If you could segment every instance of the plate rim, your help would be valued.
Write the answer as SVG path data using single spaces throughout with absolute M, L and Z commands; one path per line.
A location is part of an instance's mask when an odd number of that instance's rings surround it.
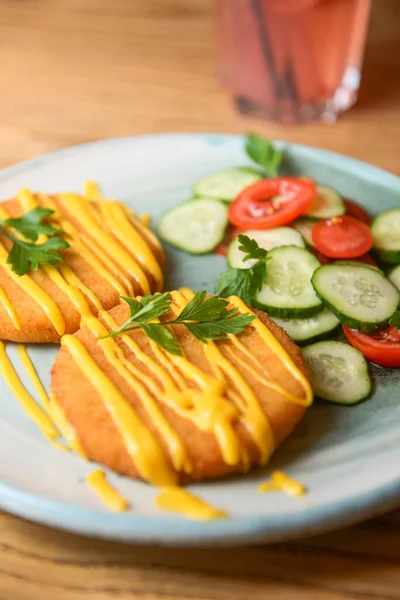
M 232 516 L 228 518 L 208 521 L 195 520 L 159 515 L 137 515 L 133 512 L 115 513 L 105 510 L 90 509 L 58 500 L 53 500 L 24 490 L 16 486 L 0 482 L 0 508 L 11 514 L 36 523 L 64 531 L 100 539 L 145 545 L 175 547 L 224 547 L 271 543 L 294 540 L 329 532 L 339 528 L 347 527 L 381 515 L 399 506 L 400 474 L 397 478 L 378 488 L 358 494 L 312 510 L 308 507 L 293 513 L 283 513 L 279 516 Z
M 351 525 L 393 509 L 400 504 L 400 470 L 398 476 L 390 478 L 385 484 L 352 497 L 339 498 L 335 502 L 311 509 L 310 507 L 291 513 L 283 513 L 282 517 L 263 515 L 232 516 L 228 519 L 205 522 L 161 515 L 147 515 L 131 513 L 114 513 L 104 510 L 91 509 L 43 496 L 0 480 L 0 507 L 10 513 L 29 520 L 66 531 L 88 536 L 130 543 L 172 546 L 223 546 L 282 541 L 329 531 L 339 527 Z M 204 132 L 177 132 L 173 133 L 157 133 L 135 136 L 126 136 L 93 141 L 67 147 L 30 158 L 0 170 L 0 182 L 23 171 L 56 161 L 68 155 L 94 149 L 98 146 L 138 143 L 142 140 L 206 138 L 243 140 L 244 136 L 239 134 Z M 343 167 L 344 161 L 347 173 L 364 171 L 363 178 L 369 181 L 379 177 L 379 185 L 400 190 L 400 177 L 384 169 L 340 153 L 313 146 L 278 140 L 273 140 L 285 147 L 294 147 L 312 155 L 316 153 L 331 160 L 333 166 Z

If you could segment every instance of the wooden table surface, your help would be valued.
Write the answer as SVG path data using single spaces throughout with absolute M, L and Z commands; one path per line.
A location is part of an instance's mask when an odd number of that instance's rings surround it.
M 0 167 L 41 153 L 91 140 L 124 135 L 171 131 L 217 131 L 244 132 L 251 127 L 268 135 L 324 147 L 348 154 L 400 174 L 400 0 L 378 0 L 374 4 L 359 104 L 332 127 L 321 124 L 285 127 L 246 118 L 236 113 L 228 97 L 217 81 L 214 61 L 211 0 L 0 0 Z M 90 540 L 47 529 L 0 513 L 0 600 L 156 599 L 173 600 L 257 600 L 270 597 L 276 600 L 311 600 L 400 599 L 400 511 L 350 529 L 295 543 L 256 548 L 221 550 L 188 550 L 146 549 Z

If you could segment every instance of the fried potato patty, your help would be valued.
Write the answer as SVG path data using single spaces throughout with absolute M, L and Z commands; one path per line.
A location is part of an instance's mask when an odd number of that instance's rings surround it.
M 53 365 L 51 389 L 55 399 L 62 408 L 68 420 L 75 430 L 82 445 L 89 458 L 118 472 L 136 478 L 141 478 L 138 469 L 127 450 L 120 433 L 92 383 L 86 378 L 66 347 L 62 348 Z M 185 446 L 192 468 L 191 473 L 179 473 L 178 477 L 181 482 L 212 479 L 243 471 L 242 464 L 228 465 L 223 456 L 215 434 L 200 430 L 193 421 L 178 414 L 154 393 L 153 398 L 164 416 Z M 271 426 L 276 448 L 289 435 L 305 413 L 306 408 L 293 402 L 277 390 L 266 387 L 249 367 L 249 357 L 229 340 L 217 341 L 216 346 L 237 370 L 254 392 Z M 134 386 L 129 385 L 108 361 L 98 340 L 87 327 L 83 327 L 75 335 L 96 363 L 108 377 L 152 433 L 162 447 L 164 453 L 168 458 L 168 447 L 145 409 Z M 283 363 L 262 340 L 253 327 L 248 327 L 237 338 L 258 361 L 260 373 L 268 377 L 273 383 L 282 384 L 286 390 L 300 398 L 305 396 L 304 388 Z M 174 332 L 182 347 L 188 360 L 209 375 L 213 375 L 212 367 L 205 355 L 202 344 L 193 337 L 184 326 L 174 326 Z M 300 350 L 290 339 L 287 334 L 262 312 L 254 310 L 259 319 L 266 325 L 286 351 L 300 371 L 307 377 L 307 372 Z M 260 452 L 240 418 L 234 422 L 234 429 L 247 450 L 251 465 L 260 464 Z M 118 336 L 116 341 L 132 365 L 151 377 L 155 376 Z M 158 362 L 150 346 L 148 339 L 139 329 L 129 334 L 139 347 Z M 110 314 L 119 326 L 129 317 L 129 309 L 125 304 L 111 309 Z M 235 383 L 229 381 L 230 390 L 235 390 Z M 186 377 L 180 373 L 187 385 L 192 385 Z
M 64 279 L 63 267 L 72 270 L 75 280 L 71 287 L 78 286 L 76 278 L 89 290 L 89 296 L 86 291 L 81 292 L 93 313 L 97 315 L 97 309 L 90 297 L 90 292 L 97 297 L 103 309 L 108 310 L 120 303 L 120 295 L 142 294 L 143 290 L 133 276 L 113 254 L 111 249 L 101 244 L 93 231 L 85 231 L 77 215 L 68 209 L 68 203 L 61 203 L 59 196 L 44 197 L 36 194 L 33 198 L 41 205 L 46 207 L 53 206 L 62 220 L 74 228 L 76 240 L 71 242 L 71 237 L 66 238 L 70 243 L 71 247 L 63 252 L 65 260 L 57 266 L 57 270 Z M 12 306 L 20 324 L 19 330 L 15 327 L 3 302 L 0 302 L 0 339 L 17 342 L 36 343 L 59 342 L 60 336 L 42 306 L 23 289 L 18 278 L 13 279 L 5 268 L 0 267 L 0 286 Z M 31 271 L 27 274 L 56 304 L 65 323 L 65 333 L 73 333 L 79 329 L 81 316 L 71 299 L 48 275 L 45 268 L 41 267 L 35 271 Z M 158 291 L 162 285 L 157 284 L 149 270 L 137 254 L 134 241 L 129 247 L 123 245 L 100 217 L 100 211 L 97 204 L 86 199 L 94 216 L 100 221 L 102 230 L 123 248 L 130 256 L 138 262 L 148 281 L 150 292 Z M 155 258 L 160 267 L 163 262 L 163 252 L 154 235 L 136 219 L 126 211 L 127 221 L 145 242 Z M 13 217 L 21 216 L 23 212 L 17 198 L 0 203 L 0 207 Z M 12 242 L 1 233 L 0 241 L 7 251 L 11 250 Z M 114 278 L 114 285 L 104 276 L 105 271 Z M 100 268 L 94 269 L 94 262 Z M 59 224 L 57 217 L 53 223 Z M 88 262 L 87 256 L 93 260 Z M 103 266 L 104 272 L 100 274 Z M 46 203 L 43 198 L 48 198 Z M 80 252 L 83 247 L 85 252 Z

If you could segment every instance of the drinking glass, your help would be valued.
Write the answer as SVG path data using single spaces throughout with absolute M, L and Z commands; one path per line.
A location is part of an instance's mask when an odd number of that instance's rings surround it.
M 352 106 L 357 99 L 371 0 L 215 0 L 219 70 L 222 83 L 233 93 L 236 104 L 241 111 L 283 122 L 322 120 L 334 122 L 339 114 Z

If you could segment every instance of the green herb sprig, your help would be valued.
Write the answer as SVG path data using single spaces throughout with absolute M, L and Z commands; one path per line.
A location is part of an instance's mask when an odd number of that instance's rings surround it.
M 223 272 L 215 288 L 215 292 L 221 296 L 226 297 L 231 295 L 235 295 L 242 299 L 246 304 L 252 306 L 253 299 L 264 283 L 268 283 L 268 273 L 267 269 L 268 253 L 265 249 L 261 248 L 255 240 L 245 235 L 241 234 L 238 238 L 240 243 L 239 250 L 244 253 L 243 261 L 256 260 L 256 263 L 248 269 L 231 268 Z
M 68 248 L 70 244 L 60 237 L 63 232 L 42 220 L 51 216 L 55 211 L 41 207 L 37 207 L 20 217 L 0 220 L 0 232 L 12 241 L 13 245 L 8 255 L 7 264 L 11 265 L 14 272 L 19 276 L 26 274 L 31 269 L 37 270 L 38 266 L 43 264 L 54 265 L 62 261 L 64 257 L 59 251 Z M 11 228 L 19 233 L 25 238 L 33 242 L 37 241 L 40 235 L 45 235 L 49 238 L 46 242 L 39 244 L 28 242 L 14 235 L 9 228 Z
M 255 316 L 248 314 L 240 314 L 236 308 L 228 309 L 229 302 L 219 297 L 207 297 L 206 290 L 195 294 L 194 296 L 182 310 L 176 318 L 159 322 L 153 322 L 167 313 L 170 308 L 172 301 L 171 295 L 167 293 L 146 296 L 139 300 L 123 297 L 121 298 L 129 305 L 130 315 L 126 322 L 105 337 L 113 337 L 139 329 L 143 330 L 145 334 L 162 348 L 171 354 L 182 355 L 182 349 L 168 327 L 180 324 L 185 326 L 194 337 L 205 344 L 209 340 L 223 340 L 227 335 L 241 333 L 253 320 Z
M 283 158 L 283 151 L 277 149 L 274 144 L 270 140 L 252 132 L 250 132 L 247 137 L 245 148 L 246 152 L 250 158 L 263 167 L 268 177 L 276 177 Z

